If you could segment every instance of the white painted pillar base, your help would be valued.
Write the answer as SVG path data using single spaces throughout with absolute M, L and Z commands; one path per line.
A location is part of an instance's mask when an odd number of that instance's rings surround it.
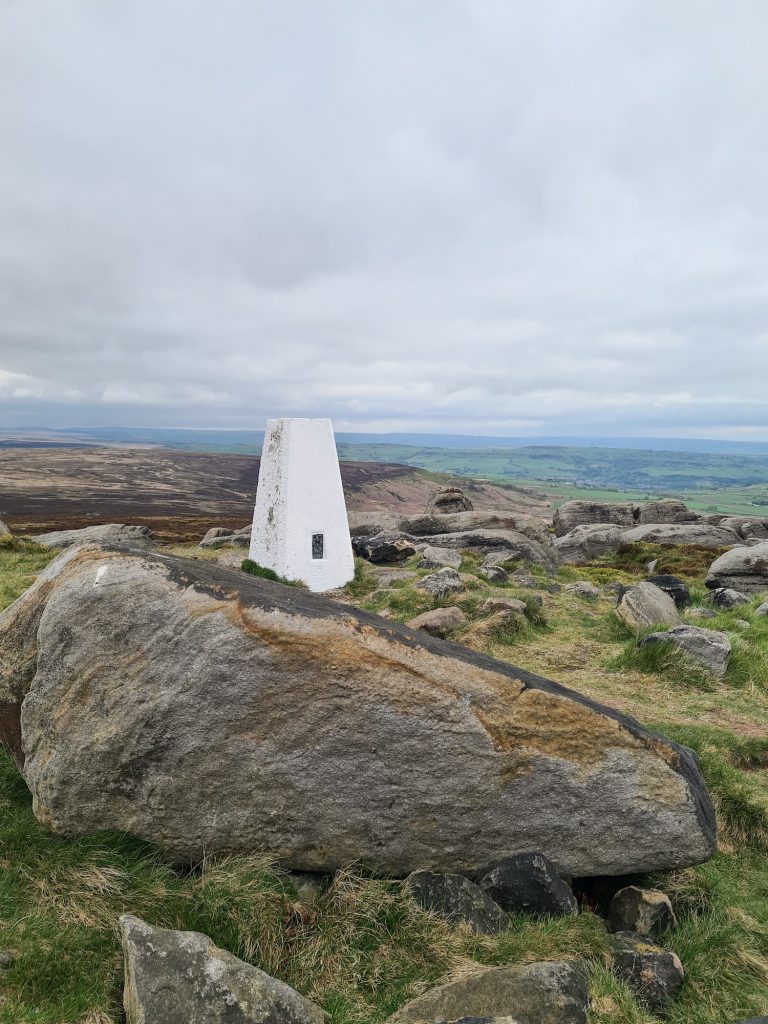
M 312 591 L 320 592 L 343 586 L 354 577 L 354 562 L 340 472 L 331 419 L 280 418 L 268 420 L 262 452 L 249 558 L 287 579 L 303 581 Z

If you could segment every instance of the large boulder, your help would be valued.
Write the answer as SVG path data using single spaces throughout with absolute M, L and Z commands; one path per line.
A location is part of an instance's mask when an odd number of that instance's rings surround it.
M 347 512 L 352 537 L 367 537 L 382 532 L 402 532 L 414 537 L 429 537 L 440 534 L 465 532 L 480 529 L 492 529 L 513 530 L 541 543 L 551 544 L 550 525 L 543 518 L 524 513 L 502 510 L 474 511 L 436 514 L 432 513 L 413 516 L 401 516 L 395 513 L 378 511 L 368 512 Z
M 593 502 L 582 500 L 572 500 L 563 504 L 553 515 L 553 525 L 556 536 L 561 537 L 569 533 L 580 526 L 596 524 L 605 525 L 609 524 L 624 528 L 630 528 L 636 524 L 633 505 L 623 503 Z
M 740 546 L 724 553 L 710 565 L 705 582 L 709 589 L 730 588 L 748 594 L 768 593 L 768 541 L 749 547 Z
M 428 501 L 426 507 L 426 513 L 442 514 L 453 513 L 473 510 L 474 506 L 461 489 L 457 487 L 444 487 L 434 492 Z
M 324 1024 L 326 1017 L 324 1011 L 284 983 L 268 975 L 217 946 L 204 934 L 154 927 L 133 915 L 123 915 L 119 921 L 125 968 L 124 1005 L 127 1024 L 312 1024 Z
M 390 564 L 404 561 L 416 553 L 416 549 L 409 537 L 397 532 L 383 532 L 371 537 L 363 537 L 353 538 L 352 544 L 355 554 L 375 564 Z
M 31 790 L 37 819 L 59 834 L 80 835 L 115 829 L 156 843 L 179 858 L 197 860 L 216 849 L 264 851 L 288 869 L 329 871 L 358 860 L 402 878 L 416 868 L 474 874 L 503 855 L 536 848 L 552 860 L 563 875 L 588 876 L 673 868 L 706 860 L 714 849 L 714 813 L 692 752 L 649 732 L 633 720 L 534 674 L 308 592 L 174 555 L 80 548 L 63 553 L 46 568 L 32 587 L 0 615 L 0 735 L 13 748 Z
M 471 549 L 486 554 L 494 552 L 504 552 L 507 559 L 541 566 L 552 573 L 557 567 L 558 561 L 554 548 L 531 539 L 514 530 L 479 529 L 455 533 L 435 535 L 430 538 L 434 544 L 441 547 L 457 549 Z
M 454 631 L 467 623 L 468 619 L 461 609 L 455 606 L 451 606 L 427 611 L 415 617 L 408 622 L 409 627 L 423 631 L 433 636 L 444 638 Z
M 443 548 L 431 545 L 427 545 L 422 552 L 418 567 L 426 569 L 438 569 L 444 567 L 450 567 L 458 570 L 461 564 L 462 556 L 458 550 Z
M 655 524 L 693 523 L 699 521 L 699 514 L 688 508 L 682 501 L 671 499 L 662 499 L 639 503 L 634 508 L 635 521 L 638 525 Z
M 55 549 L 64 549 L 74 545 L 93 544 L 114 545 L 145 549 L 150 547 L 152 538 L 151 531 L 145 526 L 135 526 L 120 524 L 106 524 L 77 529 L 51 532 L 38 535 L 34 537 L 36 543 Z
M 670 645 L 706 669 L 709 673 L 717 678 L 722 678 L 726 672 L 732 650 L 731 643 L 726 633 L 686 624 L 674 626 L 671 630 L 652 633 L 639 641 L 638 647 L 664 645 Z
M 631 628 L 643 630 L 658 625 L 676 626 L 682 622 L 673 599 L 661 589 L 648 581 L 644 581 L 626 588 L 620 596 L 616 611 L 620 619 Z
M 716 549 L 732 546 L 739 543 L 739 537 L 732 531 L 719 526 L 697 523 L 671 523 L 663 524 L 640 525 L 626 531 L 623 536 L 623 543 L 645 543 L 663 546 L 693 546 Z
M 456 1021 L 466 1019 L 510 1018 L 520 1024 L 586 1024 L 589 1001 L 589 991 L 586 972 L 580 962 L 563 960 L 490 968 L 470 974 L 432 989 L 412 1000 L 391 1016 L 385 1024 L 432 1024 L 437 1021 Z
M 720 525 L 734 531 L 745 541 L 759 541 L 768 540 L 768 517 L 758 517 L 739 516 L 735 517 L 729 517 L 722 519 Z
M 579 525 L 568 533 L 554 540 L 554 548 L 561 561 L 572 564 L 586 564 L 603 555 L 615 553 L 622 544 L 626 528 L 613 525 L 595 524 Z
M 415 587 L 424 591 L 436 598 L 442 598 L 464 592 L 466 588 L 458 572 L 450 567 L 445 567 L 416 581 Z

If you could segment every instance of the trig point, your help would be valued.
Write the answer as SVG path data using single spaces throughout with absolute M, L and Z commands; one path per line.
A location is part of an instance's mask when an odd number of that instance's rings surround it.
M 263 444 L 249 556 L 252 560 L 288 579 L 302 581 L 313 591 L 320 592 L 343 586 L 354 577 L 354 563 L 340 471 L 331 419 L 281 418 L 268 420 Z

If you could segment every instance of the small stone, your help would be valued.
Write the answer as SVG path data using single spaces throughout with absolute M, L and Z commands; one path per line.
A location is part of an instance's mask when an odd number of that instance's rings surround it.
M 7 969 L 11 967 L 15 964 L 16 960 L 15 954 L 8 950 L 0 950 L 0 969 Z
M 651 645 L 668 643 L 676 647 L 683 653 L 701 665 L 716 678 L 724 678 L 732 650 L 730 641 L 725 633 L 690 625 L 680 625 L 669 630 L 653 633 L 637 642 L 639 648 Z
M 293 1024 L 325 1024 L 325 1012 L 287 985 L 214 945 L 208 937 L 199 933 L 153 927 L 132 915 L 122 915 L 119 922 L 125 962 L 124 1004 L 127 1024 L 225 1024 L 236 1021 L 240 1024 L 261 1024 L 265 1021 L 289 1021 Z
M 488 567 L 482 567 L 478 570 L 478 574 L 490 582 L 499 585 L 503 585 L 509 582 L 509 576 L 507 572 L 499 566 L 490 566 Z
M 530 851 L 505 857 L 478 879 L 478 885 L 507 912 L 519 912 L 537 916 L 563 916 L 578 913 L 578 904 L 568 884 L 562 879 L 553 863 L 540 852 Z
M 712 590 L 709 596 L 711 603 L 716 607 L 724 609 L 731 609 L 749 603 L 749 598 L 744 594 L 732 588 L 724 587 Z
M 681 962 L 674 952 L 662 948 L 650 942 L 644 936 L 628 931 L 620 931 L 613 936 L 614 960 L 613 968 L 617 976 L 633 989 L 639 1001 L 651 1011 L 660 1011 L 678 994 L 683 983 L 684 971 Z
M 617 614 L 630 628 L 643 629 L 660 625 L 676 626 L 680 624 L 681 620 L 674 602 L 670 596 L 648 581 L 629 586 L 620 596 L 617 606 Z
M 419 580 L 414 584 L 416 588 L 423 590 L 435 597 L 443 597 L 453 594 L 464 592 L 466 588 L 457 571 L 449 566 Z
M 437 569 L 448 566 L 458 570 L 461 563 L 461 556 L 460 551 L 428 545 L 423 549 L 421 558 L 418 564 L 418 568 L 425 569 Z
M 755 616 L 768 616 L 768 600 L 757 607 L 754 612 Z
M 688 608 L 686 612 L 688 618 L 698 619 L 703 620 L 716 618 L 718 614 L 711 609 L 700 607 Z
M 481 613 L 491 613 L 504 612 L 524 616 L 527 610 L 525 602 L 519 599 L 498 597 L 490 597 L 484 601 L 480 608 Z
M 227 528 L 219 527 L 211 527 L 206 533 L 199 544 L 204 545 L 208 542 L 217 538 L 223 537 L 231 534 L 233 532 Z
M 409 621 L 407 625 L 412 628 L 421 630 L 433 636 L 444 638 L 454 630 L 467 623 L 467 617 L 458 607 L 452 606 L 445 608 L 440 608 L 425 612 Z
M 564 591 L 587 600 L 594 600 L 599 598 L 600 592 L 598 588 L 592 583 L 588 581 L 578 581 L 571 583 L 565 584 L 563 588 Z
M 646 936 L 656 936 L 676 926 L 676 919 L 669 898 L 662 891 L 645 889 L 635 886 L 627 886 L 616 893 L 612 900 L 608 917 L 608 927 L 611 932 L 629 931 Z
M 736 619 L 733 625 L 742 630 L 749 629 L 751 624 L 748 620 L 742 619 Z
M 427 871 L 415 871 L 402 883 L 422 909 L 434 912 L 452 922 L 465 924 L 479 934 L 495 935 L 506 929 L 509 923 L 508 915 L 485 893 L 476 885 L 464 876 L 457 874 L 444 874 Z
M 648 581 L 658 587 L 672 598 L 677 608 L 682 609 L 689 605 L 691 600 L 690 592 L 684 581 L 673 575 L 666 574 L 650 576 Z

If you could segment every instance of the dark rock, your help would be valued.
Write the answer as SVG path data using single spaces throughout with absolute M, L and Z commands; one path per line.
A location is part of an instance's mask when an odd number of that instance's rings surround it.
M 653 633 L 638 641 L 638 647 L 661 644 L 670 644 L 702 666 L 716 678 L 722 678 L 725 674 L 732 650 L 730 641 L 725 633 L 687 624 L 674 627 L 670 630 Z
M 447 596 L 464 592 L 466 588 L 458 572 L 449 566 L 416 581 L 414 587 L 425 591 L 434 597 L 441 598 Z
M 637 886 L 627 886 L 616 893 L 612 899 L 608 919 L 609 930 L 613 932 L 627 931 L 646 936 L 657 936 L 676 926 L 676 919 L 669 898 L 663 893 L 657 890 L 643 889 Z
M 434 873 L 429 871 L 415 871 L 403 883 L 414 899 L 423 909 L 434 912 L 454 923 L 464 923 L 474 931 L 482 934 L 493 935 L 505 930 L 509 923 L 508 915 L 485 893 L 475 884 L 462 875 Z
M 474 506 L 461 489 L 456 487 L 449 487 L 437 490 L 428 501 L 426 508 L 427 514 L 445 514 L 472 511 Z
M 362 538 L 354 538 L 352 542 L 354 554 L 376 564 L 402 562 L 416 553 L 416 549 L 413 545 L 411 539 L 404 535 L 396 533 L 380 533 L 372 537 Z
M 709 568 L 705 582 L 708 589 L 731 588 L 749 595 L 768 592 L 768 542 L 762 542 L 750 547 L 736 547 L 717 558 Z
M 524 913 L 536 916 L 563 916 L 578 913 L 578 905 L 576 899 L 567 883 L 562 879 L 553 863 L 540 852 L 532 851 L 512 855 L 499 861 L 478 879 L 478 886 L 506 911 Z
M 264 1024 L 271 1021 L 283 1024 L 324 1024 L 326 1016 L 322 1010 L 288 986 L 213 944 L 206 935 L 153 927 L 136 917 L 124 914 L 120 919 L 120 930 L 125 962 L 124 1006 L 127 1024 Z
M 616 611 L 620 619 L 631 628 L 640 630 L 659 625 L 667 625 L 674 626 L 682 623 L 674 602 L 671 597 L 653 584 L 646 581 L 631 586 L 623 590 L 619 598 Z
M 710 603 L 715 607 L 726 609 L 731 609 L 749 603 L 749 598 L 744 594 L 732 588 L 724 587 L 711 590 L 709 597 Z
M 589 991 L 585 969 L 580 962 L 563 960 L 486 969 L 434 988 L 410 1001 L 387 1020 L 386 1024 L 422 1024 L 468 1017 L 511 1018 L 520 1024 L 586 1024 L 589 1001 Z
M 481 566 L 477 574 L 492 583 L 499 585 L 503 585 L 508 583 L 510 578 L 508 573 L 504 569 L 499 566 Z
M 688 588 L 684 581 L 673 575 L 653 575 L 648 578 L 648 582 L 652 583 L 671 597 L 678 609 L 682 609 L 689 605 L 691 600 L 690 593 Z
M 12 748 L 33 796 L 34 813 L 47 828 L 70 837 L 114 829 L 156 843 L 178 859 L 195 860 L 210 852 L 259 850 L 287 869 L 329 871 L 357 860 L 399 878 L 418 868 L 473 875 L 496 857 L 518 850 L 541 850 L 564 875 L 585 876 L 676 868 L 706 860 L 714 848 L 714 814 L 692 752 L 648 731 L 630 718 L 522 669 L 309 592 L 170 554 L 75 548 L 60 554 L 17 601 L 0 614 L 0 736 Z
M 651 1011 L 662 1011 L 679 992 L 684 980 L 684 970 L 676 954 L 652 943 L 645 937 L 626 930 L 613 935 L 614 962 L 613 969 L 617 976 L 633 989 L 639 1001 Z
M 421 630 L 431 635 L 443 638 L 461 626 L 467 623 L 467 618 L 460 608 L 452 607 L 434 609 L 423 613 L 409 621 L 408 627 Z

